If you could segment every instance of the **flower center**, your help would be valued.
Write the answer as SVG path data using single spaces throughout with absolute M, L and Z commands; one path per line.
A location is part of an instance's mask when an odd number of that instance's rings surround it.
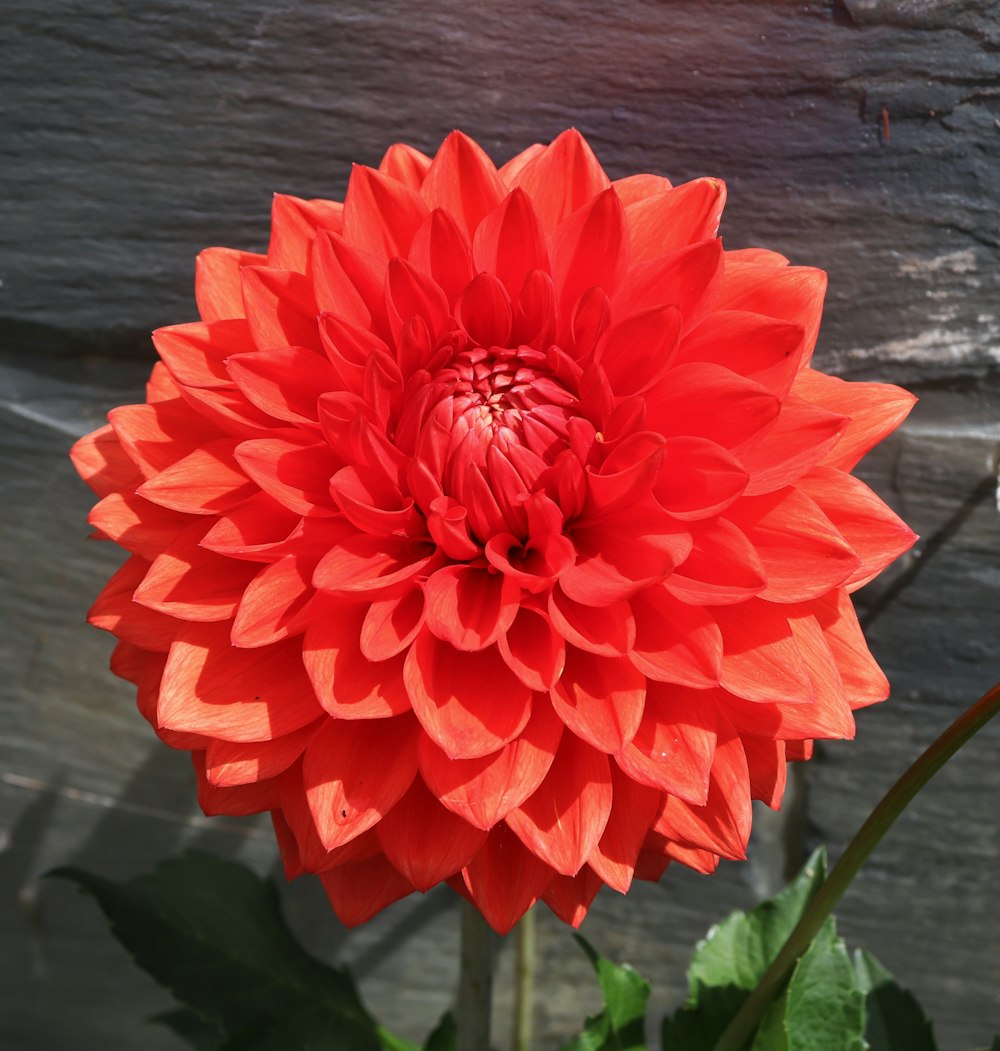
M 468 509 L 470 525 L 482 543 L 497 532 L 522 533 L 524 524 L 523 500 L 535 490 L 539 477 L 571 443 L 572 420 L 579 414 L 572 364 L 556 347 L 545 352 L 526 345 L 515 347 L 483 347 L 468 343 L 452 352 L 448 361 L 433 372 L 402 408 L 398 430 L 415 435 L 413 454 L 424 463 L 439 483 L 443 494 Z

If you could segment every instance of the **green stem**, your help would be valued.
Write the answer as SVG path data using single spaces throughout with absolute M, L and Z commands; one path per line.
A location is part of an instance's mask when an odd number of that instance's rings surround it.
M 533 908 L 525 914 L 518 925 L 516 935 L 514 1029 L 512 1045 L 513 1051 L 530 1051 L 533 1029 L 534 1001 L 536 966 L 536 914 Z
M 964 713 L 931 745 L 920 756 L 889 790 L 850 842 L 768 970 L 716 1043 L 714 1051 L 743 1051 L 753 1035 L 768 1005 L 781 993 L 795 966 L 866 860 L 901 813 L 923 787 L 960 748 L 1000 711 L 1000 682 Z
M 488 1051 L 490 1044 L 492 1001 L 492 981 L 494 957 L 497 937 L 476 908 L 463 898 L 461 905 L 460 971 L 456 1007 L 457 1051 Z

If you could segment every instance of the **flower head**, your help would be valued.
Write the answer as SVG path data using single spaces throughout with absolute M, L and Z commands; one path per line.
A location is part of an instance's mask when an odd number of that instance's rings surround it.
M 119 637 L 111 667 L 138 687 L 139 708 L 167 745 L 192 751 L 206 813 L 271 812 L 288 874 L 318 872 L 341 919 L 360 923 L 397 898 L 447 880 L 504 931 L 539 897 L 576 925 L 602 883 L 624 893 L 634 877 L 657 880 L 671 860 L 710 872 L 721 858 L 744 857 L 753 797 L 778 806 L 788 760 L 807 758 L 813 739 L 853 736 L 852 710 L 885 698 L 888 684 L 869 654 L 848 596 L 912 544 L 913 533 L 849 470 L 908 413 L 913 397 L 894 386 L 841 381 L 810 368 L 826 277 L 765 250 L 725 252 L 716 236 L 726 190 L 715 178 L 675 186 L 651 174 L 610 181 L 581 135 L 571 130 L 497 168 L 473 141 L 454 132 L 431 159 L 406 146 L 392 146 L 379 168 L 355 167 L 344 203 L 276 196 L 266 256 L 214 247 L 199 255 L 195 290 L 203 321 L 159 330 L 146 404 L 122 407 L 72 451 L 79 472 L 101 496 L 90 522 L 132 554 L 93 606 L 91 621 Z

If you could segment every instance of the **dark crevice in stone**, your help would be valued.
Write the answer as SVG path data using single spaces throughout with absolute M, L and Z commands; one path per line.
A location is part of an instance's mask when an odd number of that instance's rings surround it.
M 871 626 L 898 598 L 905 590 L 911 586 L 923 570 L 946 544 L 953 538 L 982 501 L 994 495 L 997 485 L 996 476 L 989 474 L 980 479 L 955 511 L 942 526 L 927 538 L 919 552 L 912 555 L 909 564 L 882 593 L 859 619 L 863 629 L 867 631 Z
M 98 331 L 77 329 L 7 317 L 0 317 L 0 352 L 6 362 L 18 359 L 29 366 L 36 359 L 79 359 L 89 357 L 100 357 L 121 360 L 152 360 L 154 356 L 149 330 L 130 327 L 113 327 Z

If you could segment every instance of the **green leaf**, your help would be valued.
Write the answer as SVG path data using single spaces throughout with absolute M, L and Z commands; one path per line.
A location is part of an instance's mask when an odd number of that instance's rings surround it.
M 748 992 L 756 986 L 798 922 L 808 904 L 826 878 L 826 857 L 824 849 L 820 848 L 811 856 L 795 879 L 776 896 L 761 903 L 747 914 L 736 912 L 710 931 L 708 937 L 697 945 L 688 974 L 692 996 L 696 996 L 699 986 L 733 985 Z
M 752 1045 L 752 1051 L 866 1051 L 864 999 L 843 940 L 836 935 L 835 922 L 831 916 L 826 922 L 796 966 L 785 992 L 767 1011 Z
M 379 1051 L 382 1046 L 374 1021 L 364 1009 L 350 974 L 316 960 L 298 945 L 282 918 L 273 886 L 243 866 L 193 850 L 158 865 L 151 873 L 120 883 L 74 868 L 57 869 L 49 875 L 70 879 L 95 898 L 110 921 L 113 932 L 140 965 L 199 1017 L 218 1024 L 222 1036 L 214 1046 L 217 1051 L 274 1051 L 293 1048 L 303 1051 Z M 178 1012 L 163 1020 L 173 1028 L 189 1026 L 189 1041 L 205 1040 L 206 1030 L 194 1030 L 189 1012 Z
M 650 984 L 627 964 L 619 966 L 599 955 L 593 947 L 579 935 L 574 935 L 596 971 L 605 1002 L 605 1008 L 600 1014 L 587 1018 L 583 1031 L 564 1045 L 562 1051 L 645 1051 L 645 1023 L 646 1007 L 650 991 Z
M 453 1015 L 449 1012 L 443 1015 L 438 1025 L 428 1037 L 422 1051 L 455 1051 L 457 1044 L 457 1028 Z
M 938 1051 L 932 1025 L 913 995 L 899 985 L 888 971 L 866 950 L 857 950 L 853 960 L 859 988 L 864 995 L 866 1016 L 865 1037 L 872 1051 Z
M 807 906 L 826 878 L 826 854 L 821 848 L 814 852 L 796 878 L 776 896 L 760 904 L 748 913 L 736 912 L 710 930 L 707 937 L 697 945 L 688 972 L 690 994 L 687 1002 L 672 1016 L 664 1019 L 661 1034 L 663 1051 L 711 1051 L 728 1024 L 760 980 L 798 922 Z
M 163 1025 L 197 1051 L 215 1051 L 221 1038 L 221 1031 L 217 1025 L 204 1019 L 195 1012 L 184 1008 L 180 1008 L 151 1017 L 150 1022 Z
M 380 1026 L 378 1030 L 382 1051 L 422 1051 L 417 1045 L 393 1034 L 385 1028 Z

